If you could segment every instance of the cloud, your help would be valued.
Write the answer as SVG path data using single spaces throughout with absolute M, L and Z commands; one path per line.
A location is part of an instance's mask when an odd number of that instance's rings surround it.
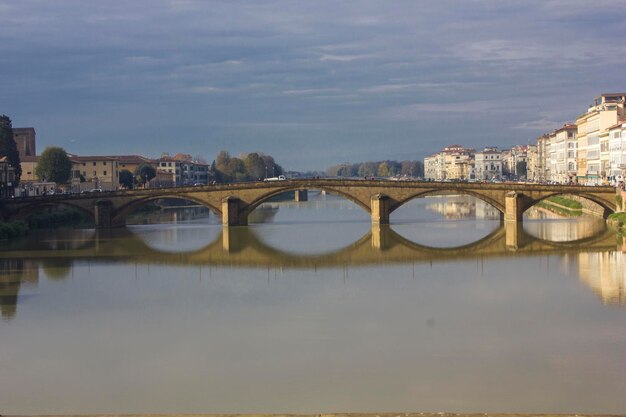
M 359 55 L 338 55 L 324 54 L 318 59 L 323 62 L 325 61 L 348 62 L 359 60 L 362 60 L 374 58 L 376 56 L 367 54 Z

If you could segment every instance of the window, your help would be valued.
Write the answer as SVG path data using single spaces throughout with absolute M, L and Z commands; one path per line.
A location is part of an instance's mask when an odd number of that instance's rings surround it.
M 106 161 L 105 162 L 104 160 L 103 165 L 106 166 Z
M 94 178 L 97 174 L 97 173 L 94 169 L 93 174 Z
M 96 162 L 94 160 L 93 165 L 94 166 L 96 166 Z
M 86 163 L 84 162 L 83 161 L 82 166 L 86 166 Z
M 103 175 L 106 176 L 107 175 L 107 171 L 103 171 Z

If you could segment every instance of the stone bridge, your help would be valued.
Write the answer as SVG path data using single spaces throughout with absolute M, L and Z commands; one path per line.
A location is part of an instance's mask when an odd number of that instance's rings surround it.
M 605 217 L 617 210 L 615 189 L 607 186 L 594 186 L 548 185 L 513 183 L 466 183 L 444 182 L 348 180 L 334 179 L 309 179 L 301 180 L 224 184 L 219 185 L 152 189 L 69 195 L 58 195 L 4 200 L 0 201 L 0 215 L 4 220 L 25 219 L 34 211 L 58 207 L 74 207 L 93 217 L 97 228 L 123 227 L 128 215 L 150 201 L 165 198 L 175 198 L 188 200 L 204 206 L 220 215 L 225 226 L 243 226 L 248 224 L 248 216 L 258 206 L 275 196 L 291 191 L 296 191 L 296 199 L 306 199 L 306 190 L 320 190 L 345 197 L 370 213 L 373 224 L 388 224 L 392 212 L 413 198 L 436 194 L 467 194 L 487 202 L 500 211 L 505 221 L 521 222 L 525 211 L 543 199 L 558 195 L 575 195 L 589 200 L 602 207 Z

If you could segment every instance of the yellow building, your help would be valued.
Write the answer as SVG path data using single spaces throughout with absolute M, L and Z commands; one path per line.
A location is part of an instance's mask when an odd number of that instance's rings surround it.
M 118 162 L 115 158 L 108 156 L 80 156 L 69 154 L 68 155 L 72 163 L 72 178 L 74 182 L 82 176 L 81 182 L 83 180 L 89 184 L 80 187 L 81 189 L 89 188 L 93 188 L 105 190 L 115 190 L 119 188 L 119 166 Z
M 37 156 L 25 156 L 20 158 L 20 165 L 22 170 L 21 177 L 21 182 L 31 182 L 39 180 L 36 175 L 36 170 L 39 157 Z

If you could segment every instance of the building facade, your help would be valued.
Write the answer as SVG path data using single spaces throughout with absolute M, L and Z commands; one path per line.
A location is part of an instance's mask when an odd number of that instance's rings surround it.
M 590 185 L 600 184 L 608 182 L 609 154 L 609 128 L 617 124 L 624 116 L 624 104 L 626 100 L 626 93 L 607 93 L 597 97 L 585 113 L 579 116 L 576 121 L 577 129 L 578 156 L 577 160 L 578 166 L 577 174 L 579 183 Z
M 497 147 L 487 147 L 482 151 L 475 153 L 475 179 L 483 181 L 496 180 L 502 180 L 502 156 L 500 151 L 498 151 Z
M 24 157 L 32 157 L 36 155 L 36 133 L 35 129 L 31 127 L 25 128 L 12 128 L 13 136 L 18 152 L 19 152 L 20 160 Z
M 86 182 L 89 185 L 79 186 L 80 190 L 88 188 L 107 190 L 117 190 L 119 187 L 119 172 L 118 161 L 114 158 L 107 156 L 81 156 L 69 154 L 68 155 L 72 164 L 72 182 L 78 184 Z

